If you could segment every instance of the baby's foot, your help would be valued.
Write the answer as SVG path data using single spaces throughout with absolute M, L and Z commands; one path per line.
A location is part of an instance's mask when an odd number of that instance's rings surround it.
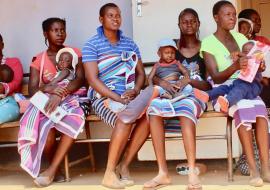
M 209 100 L 209 95 L 205 92 L 201 90 L 194 88 L 193 90 L 195 97 L 203 102 L 207 103 Z
M 221 105 L 220 106 L 220 111 L 226 113 L 228 113 L 229 105 L 229 103 L 227 99 L 223 96 L 219 96 L 217 100 L 217 104 Z

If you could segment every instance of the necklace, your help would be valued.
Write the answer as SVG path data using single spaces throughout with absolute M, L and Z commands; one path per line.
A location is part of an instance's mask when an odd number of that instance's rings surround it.
M 6 62 L 6 58 L 7 57 L 3 56 L 1 61 L 1 65 L 4 65 Z

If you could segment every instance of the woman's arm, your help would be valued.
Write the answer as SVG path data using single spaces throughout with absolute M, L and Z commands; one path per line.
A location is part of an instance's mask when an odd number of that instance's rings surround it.
M 23 76 L 23 70 L 22 65 L 19 59 L 15 58 L 12 58 L 12 62 L 8 63 L 5 63 L 13 70 L 14 74 L 13 80 L 9 83 L 7 83 L 8 87 L 8 93 L 5 88 L 5 94 L 12 94 L 14 92 L 18 91 L 20 88 L 22 82 Z
M 180 63 L 179 62 L 178 67 L 179 69 L 182 74 L 182 76 L 183 74 L 185 78 L 189 78 L 190 76 L 189 75 L 189 71 Z
M 85 62 L 83 66 L 84 66 L 85 73 L 86 79 L 89 85 L 90 86 L 96 91 L 103 96 L 107 97 L 118 102 L 124 103 L 123 102 L 125 101 L 116 93 L 115 93 L 108 88 L 98 77 L 98 67 L 97 62 Z
M 30 75 L 29 79 L 28 86 L 29 95 L 31 96 L 35 94 L 39 89 L 39 79 L 40 71 L 33 67 L 30 67 Z
M 144 67 L 142 63 L 141 59 L 139 59 L 136 67 L 136 74 L 135 81 L 136 79 L 135 83 L 136 82 L 135 84 L 135 88 L 134 88 L 137 94 L 138 94 L 143 87 L 145 82 L 145 74 Z
M 195 88 L 205 91 L 210 90 L 212 88 L 210 84 L 211 83 L 206 82 L 208 81 L 203 81 L 195 80 L 191 79 L 189 83 L 189 84 Z
M 239 54 L 239 56 L 237 60 L 226 69 L 223 71 L 219 72 L 215 58 L 212 54 L 205 52 L 203 52 L 203 56 L 206 64 L 205 63 L 208 72 L 214 82 L 214 83 L 219 84 L 223 83 L 231 77 L 237 70 L 241 69 L 245 69 L 247 65 L 247 60 L 248 60 L 246 56 L 242 54 Z
M 156 67 L 155 64 L 152 68 L 152 69 L 148 77 L 148 81 L 149 85 L 153 85 L 154 83 L 153 79 L 154 79 L 156 71 Z

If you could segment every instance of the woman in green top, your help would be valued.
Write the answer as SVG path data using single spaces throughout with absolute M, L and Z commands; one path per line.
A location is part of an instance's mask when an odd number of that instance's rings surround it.
M 236 11 L 233 5 L 228 1 L 218 1 L 213 8 L 213 14 L 217 27 L 216 32 L 203 40 L 201 47 L 201 53 L 205 61 L 207 70 L 213 81 L 214 85 L 223 84 L 231 84 L 236 77 L 240 69 L 245 69 L 247 66 L 247 57 L 240 53 L 240 50 L 242 46 L 247 40 L 242 34 L 230 31 L 235 27 L 236 21 Z M 229 110 L 235 121 L 235 126 L 237 129 L 240 140 L 247 157 L 248 164 L 250 169 L 250 179 L 249 184 L 253 186 L 263 186 L 263 181 L 270 182 L 270 174 L 268 166 L 269 165 L 268 144 L 268 122 L 266 109 L 262 100 L 259 97 L 253 100 L 241 100 L 235 107 L 235 113 L 232 108 Z M 252 132 L 251 128 L 254 128 L 258 147 L 260 152 L 260 159 L 262 168 L 261 171 L 261 177 L 258 170 L 257 170 L 253 152 L 252 139 Z M 231 55 L 232 53 L 239 58 L 232 62 Z M 240 104 L 241 101 L 245 101 L 244 102 Z

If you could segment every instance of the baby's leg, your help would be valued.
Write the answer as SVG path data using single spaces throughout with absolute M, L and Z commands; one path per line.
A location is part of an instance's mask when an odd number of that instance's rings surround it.
M 229 106 L 229 107 L 236 104 L 238 102 L 243 99 L 247 99 L 249 93 L 252 93 L 252 87 L 251 83 L 246 82 L 239 79 L 237 79 L 233 84 L 232 88 L 231 89 L 227 94 L 226 99 L 228 100 Z
M 172 99 L 173 97 L 170 93 L 161 87 L 159 86 L 154 86 L 154 89 L 157 90 L 158 90 L 160 98 Z

